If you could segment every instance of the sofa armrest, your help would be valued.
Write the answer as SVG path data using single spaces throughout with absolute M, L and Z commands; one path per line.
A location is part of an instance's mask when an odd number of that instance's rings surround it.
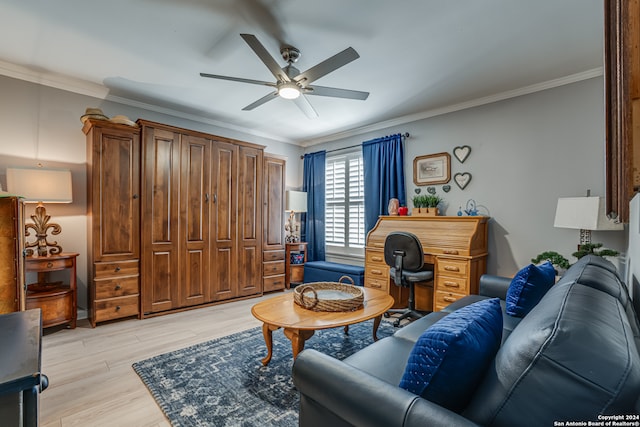
M 336 425 L 336 418 L 343 421 L 345 425 L 374 426 L 422 426 L 427 425 L 431 427 L 468 426 L 478 426 L 468 419 L 396 386 L 387 383 L 378 378 L 336 359 L 311 349 L 307 349 L 300 353 L 294 363 L 292 372 L 294 385 L 302 395 L 300 410 L 300 426 L 315 425 Z M 307 416 L 304 404 L 310 400 L 316 404 L 316 409 L 310 409 Z M 326 412 L 326 419 L 318 419 Z
M 507 291 L 512 280 L 513 279 L 505 277 L 494 275 L 484 274 L 480 277 L 479 284 L 479 294 L 485 296 L 493 298 L 499 298 L 504 301 L 506 298 Z

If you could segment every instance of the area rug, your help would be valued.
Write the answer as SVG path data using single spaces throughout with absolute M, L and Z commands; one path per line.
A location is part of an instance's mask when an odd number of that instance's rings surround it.
M 260 361 L 267 353 L 261 327 L 252 329 L 137 362 L 132 366 L 148 388 L 156 401 L 174 427 L 199 426 L 259 426 L 298 427 L 298 414 L 299 396 L 291 380 L 292 354 L 291 344 L 281 330 L 273 332 L 273 358 L 265 368 Z M 349 326 L 349 335 L 344 335 L 343 328 L 317 331 L 305 344 L 305 348 L 312 348 L 337 358 L 342 359 L 372 343 L 372 321 Z M 389 322 L 383 320 L 378 331 L 379 338 L 391 335 L 395 330 Z

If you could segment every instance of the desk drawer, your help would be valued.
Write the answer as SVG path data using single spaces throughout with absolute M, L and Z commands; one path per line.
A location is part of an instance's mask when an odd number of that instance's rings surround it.
M 436 282 L 436 289 L 439 291 L 453 292 L 467 294 L 469 293 L 469 288 L 467 279 L 463 277 L 454 277 L 438 276 Z
M 468 261 L 464 260 L 445 258 L 437 258 L 437 275 L 454 276 L 463 277 L 467 277 L 468 273 Z
M 434 308 L 436 312 L 444 308 L 450 304 L 462 298 L 467 295 L 457 293 L 442 291 L 439 290 L 435 292 L 435 297 Z
M 385 279 L 373 278 L 369 277 L 368 279 L 365 275 L 365 286 L 371 288 L 378 289 L 384 291 L 388 291 L 389 285 L 389 279 Z
M 94 277 L 97 279 L 114 277 L 115 276 L 133 276 L 139 274 L 139 264 L 138 260 L 132 260 L 128 261 L 120 261 L 104 263 L 94 263 Z
M 95 280 L 95 296 L 96 300 L 139 294 L 139 284 L 138 277 L 127 277 L 125 278 L 116 278 L 100 280 Z
M 384 254 L 383 251 L 371 250 L 367 250 L 366 253 L 366 264 L 375 264 L 386 265 L 384 258 Z
M 96 322 L 100 322 L 137 315 L 139 314 L 139 299 L 137 295 L 132 296 L 128 296 L 104 300 L 95 302 L 96 312 L 95 314 Z

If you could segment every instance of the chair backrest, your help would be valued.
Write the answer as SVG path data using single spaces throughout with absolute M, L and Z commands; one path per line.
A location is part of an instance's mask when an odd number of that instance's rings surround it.
M 412 233 L 398 231 L 389 233 L 385 240 L 384 251 L 385 263 L 391 267 L 396 267 L 396 255 L 394 252 L 399 251 L 403 251 L 402 260 L 402 269 L 412 272 L 420 271 L 424 265 L 424 254 L 420 240 Z

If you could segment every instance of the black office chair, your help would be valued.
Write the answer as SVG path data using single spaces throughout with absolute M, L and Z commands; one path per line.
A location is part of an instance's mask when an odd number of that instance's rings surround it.
M 397 286 L 409 288 L 408 308 L 404 310 L 390 310 L 390 312 L 400 312 L 401 316 L 393 322 L 395 327 L 399 326 L 402 319 L 410 318 L 418 318 L 423 317 L 423 313 L 415 310 L 415 284 L 421 282 L 431 282 L 431 287 L 434 277 L 432 266 L 424 264 L 424 255 L 421 243 L 417 237 L 411 233 L 397 231 L 399 232 L 391 232 L 386 238 L 384 248 L 384 255 L 386 264 L 390 266 L 390 274 Z

